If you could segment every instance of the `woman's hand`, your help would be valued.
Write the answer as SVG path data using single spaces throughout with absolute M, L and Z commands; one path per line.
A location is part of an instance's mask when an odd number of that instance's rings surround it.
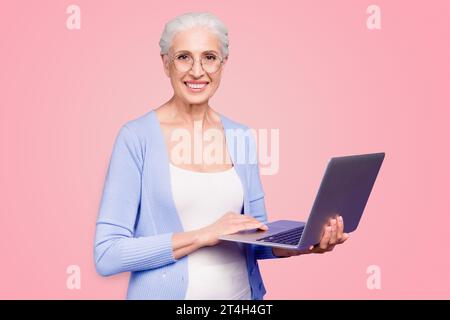
M 220 241 L 219 238 L 222 235 L 226 235 L 236 233 L 244 230 L 255 229 L 268 230 L 268 227 L 256 219 L 252 217 L 232 212 L 227 212 L 220 218 L 212 224 L 199 230 L 199 240 L 202 246 L 214 246 Z
M 328 223 L 324 227 L 323 231 L 323 235 L 319 244 L 315 246 L 312 246 L 306 250 L 299 250 L 279 248 L 273 248 L 273 253 L 275 256 L 282 257 L 296 256 L 297 255 L 315 253 L 323 253 L 327 252 L 332 251 L 337 244 L 341 244 L 345 242 L 349 237 L 348 233 L 344 233 L 344 222 L 342 216 L 338 216 L 335 218 L 330 219 Z

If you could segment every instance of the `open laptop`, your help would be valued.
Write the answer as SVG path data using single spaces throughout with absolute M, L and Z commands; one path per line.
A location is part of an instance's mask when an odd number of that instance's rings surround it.
M 265 231 L 257 229 L 248 230 L 229 235 L 224 235 L 219 238 L 222 240 L 293 249 L 303 250 L 319 243 L 323 232 L 323 226 L 328 223 L 329 218 L 341 215 L 344 221 L 344 232 L 349 233 L 357 228 L 385 155 L 385 153 L 374 153 L 331 158 L 326 169 L 307 222 L 280 220 L 266 224 L 269 229 Z

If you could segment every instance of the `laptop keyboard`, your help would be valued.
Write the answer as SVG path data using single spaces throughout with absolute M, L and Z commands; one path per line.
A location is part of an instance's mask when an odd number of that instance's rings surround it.
M 304 226 L 303 226 L 285 231 L 269 236 L 255 240 L 258 241 L 276 243 L 291 245 L 297 245 L 303 232 Z

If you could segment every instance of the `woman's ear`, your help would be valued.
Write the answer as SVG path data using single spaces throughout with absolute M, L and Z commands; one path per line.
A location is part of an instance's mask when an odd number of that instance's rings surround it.
M 224 58 L 220 67 L 220 73 L 224 73 L 225 69 L 225 66 L 228 60 L 228 57 L 227 57 L 225 58 Z
M 161 57 L 163 64 L 164 71 L 168 78 L 169 77 L 170 77 L 169 63 L 169 59 L 167 55 L 165 55 L 161 54 Z
M 223 68 L 226 64 L 228 60 L 228 56 L 225 58 L 224 59 L 222 63 L 223 65 L 222 66 Z

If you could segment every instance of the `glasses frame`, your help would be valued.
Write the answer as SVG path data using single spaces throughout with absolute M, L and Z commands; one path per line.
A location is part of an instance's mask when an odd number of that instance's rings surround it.
M 180 71 L 176 66 L 174 62 L 174 61 L 176 57 L 169 54 L 169 53 L 165 54 L 169 57 L 169 61 L 174 64 L 175 68 L 180 72 L 189 72 L 193 68 L 195 64 L 198 59 L 190 55 L 192 57 L 193 61 L 192 65 L 188 70 L 184 71 Z M 203 70 L 208 73 L 211 74 L 213 74 L 219 71 L 222 67 L 224 59 L 223 57 L 219 55 L 218 57 L 220 61 L 220 64 L 217 70 L 213 72 L 207 72 L 204 67 L 203 65 L 202 58 L 199 59 L 200 60 L 200 64 Z M 183 52 L 180 52 L 180 54 L 183 54 Z M 179 53 L 175 53 L 176 56 Z M 184 54 L 188 55 L 190 54 L 186 53 Z

